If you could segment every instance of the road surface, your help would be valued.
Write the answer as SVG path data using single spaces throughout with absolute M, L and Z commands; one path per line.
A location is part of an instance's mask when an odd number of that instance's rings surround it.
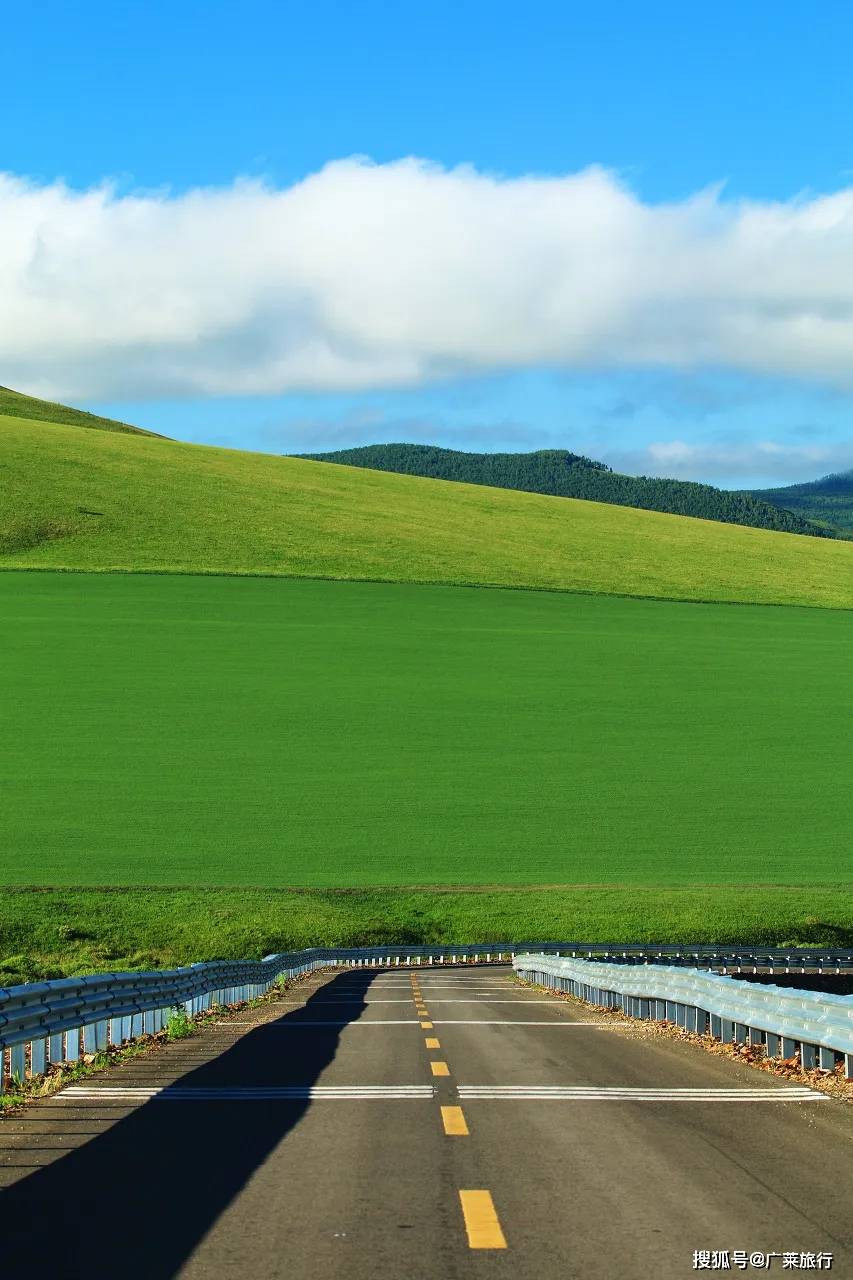
M 0 1276 L 104 1274 L 150 1280 L 278 1280 L 447 1280 L 492 1277 L 534 1280 L 675 1278 L 695 1275 L 694 1250 L 729 1252 L 730 1271 L 738 1271 L 734 1250 L 775 1255 L 768 1270 L 783 1273 L 782 1253 L 833 1254 L 832 1273 L 853 1276 L 853 1115 L 846 1105 L 672 1039 L 636 1040 L 619 1023 L 596 1024 L 594 1015 L 515 983 L 506 966 L 347 971 L 314 975 L 278 1001 L 87 1079 L 0 1123 Z

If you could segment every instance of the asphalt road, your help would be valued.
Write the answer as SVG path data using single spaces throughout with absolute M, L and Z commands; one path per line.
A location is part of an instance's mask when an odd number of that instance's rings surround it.
M 497 1276 L 521 1280 L 632 1279 L 694 1276 L 694 1250 L 729 1251 L 729 1270 L 738 1271 L 734 1250 L 775 1255 L 768 1270 L 783 1273 L 783 1252 L 833 1254 L 832 1273 L 853 1276 L 853 1119 L 847 1106 L 680 1042 L 635 1039 L 617 1024 L 597 1025 L 574 1007 L 513 984 L 510 969 L 482 968 L 325 973 L 293 989 L 289 998 L 107 1071 L 0 1124 L 0 1275 L 87 1275 L 96 1271 L 149 1280 L 259 1277 L 295 1280 L 448 1280 Z

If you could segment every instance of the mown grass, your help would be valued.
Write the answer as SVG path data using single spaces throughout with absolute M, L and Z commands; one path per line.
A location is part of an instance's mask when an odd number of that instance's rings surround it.
M 639 888 L 617 884 L 503 890 L 491 888 L 456 890 L 241 890 L 228 888 L 4 890 L 0 895 L 0 985 L 98 971 L 170 967 L 210 958 L 257 958 L 273 952 L 315 945 L 345 945 L 546 940 L 749 943 L 853 945 L 853 892 L 804 886 L 706 886 L 688 889 Z
M 0 416 L 0 567 L 274 575 L 517 586 L 652 597 L 853 607 L 853 545 L 590 502 L 186 444 L 108 431 L 93 431 Z
M 0 734 L 5 745 L 0 831 L 5 884 L 311 886 L 522 884 L 850 884 L 853 808 L 853 612 L 702 605 L 560 594 L 316 581 L 46 574 L 0 574 Z

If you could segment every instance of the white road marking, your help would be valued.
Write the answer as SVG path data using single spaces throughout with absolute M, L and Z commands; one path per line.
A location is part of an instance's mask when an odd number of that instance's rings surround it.
M 355 1085 L 333 1086 L 300 1085 L 286 1086 L 224 1086 L 195 1087 L 176 1085 L 158 1087 L 128 1086 L 124 1087 L 70 1086 L 57 1095 L 58 1099 L 106 1102 L 187 1101 L 346 1100 L 433 1099 L 436 1094 L 432 1085 Z
M 307 1019 L 303 1021 L 285 1021 L 267 1024 L 261 1029 L 268 1030 L 298 1030 L 309 1029 L 313 1027 L 354 1027 L 400 1025 L 420 1026 L 420 1019 L 366 1019 L 360 1018 L 351 1020 L 338 1020 L 332 1021 Z
M 294 1021 L 290 1015 L 285 1021 L 268 1023 L 254 1029 L 259 1031 L 270 1030 L 301 1030 L 313 1028 L 340 1027 L 414 1026 L 420 1026 L 420 1019 L 394 1019 L 362 1018 L 334 1020 L 307 1019 Z M 433 1019 L 435 1025 L 536 1026 L 577 1029 L 589 1028 L 598 1029 L 611 1027 L 611 1023 L 573 1022 L 562 1020 L 541 1021 L 482 1019 L 441 1020 Z M 231 1026 L 227 1022 L 215 1026 Z
M 668 1089 L 591 1086 L 476 1086 L 459 1084 L 458 1092 L 461 1099 L 500 1100 L 643 1101 L 714 1102 L 813 1101 L 823 1100 L 828 1096 L 805 1087 L 733 1088 L 672 1088 Z

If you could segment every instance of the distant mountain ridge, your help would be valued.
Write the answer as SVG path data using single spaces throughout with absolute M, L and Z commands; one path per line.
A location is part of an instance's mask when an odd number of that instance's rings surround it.
M 469 453 L 428 445 L 397 443 L 372 445 L 329 452 L 294 455 L 305 459 L 419 476 L 594 501 L 776 531 L 820 537 L 836 537 L 835 531 L 749 493 L 730 492 L 696 482 L 640 476 L 636 477 L 615 473 L 603 463 L 563 450 L 543 450 L 527 453 Z
M 839 531 L 845 538 L 853 538 L 853 468 L 847 471 L 829 474 L 815 481 L 785 487 L 746 491 L 754 498 L 796 513 L 810 521 Z

